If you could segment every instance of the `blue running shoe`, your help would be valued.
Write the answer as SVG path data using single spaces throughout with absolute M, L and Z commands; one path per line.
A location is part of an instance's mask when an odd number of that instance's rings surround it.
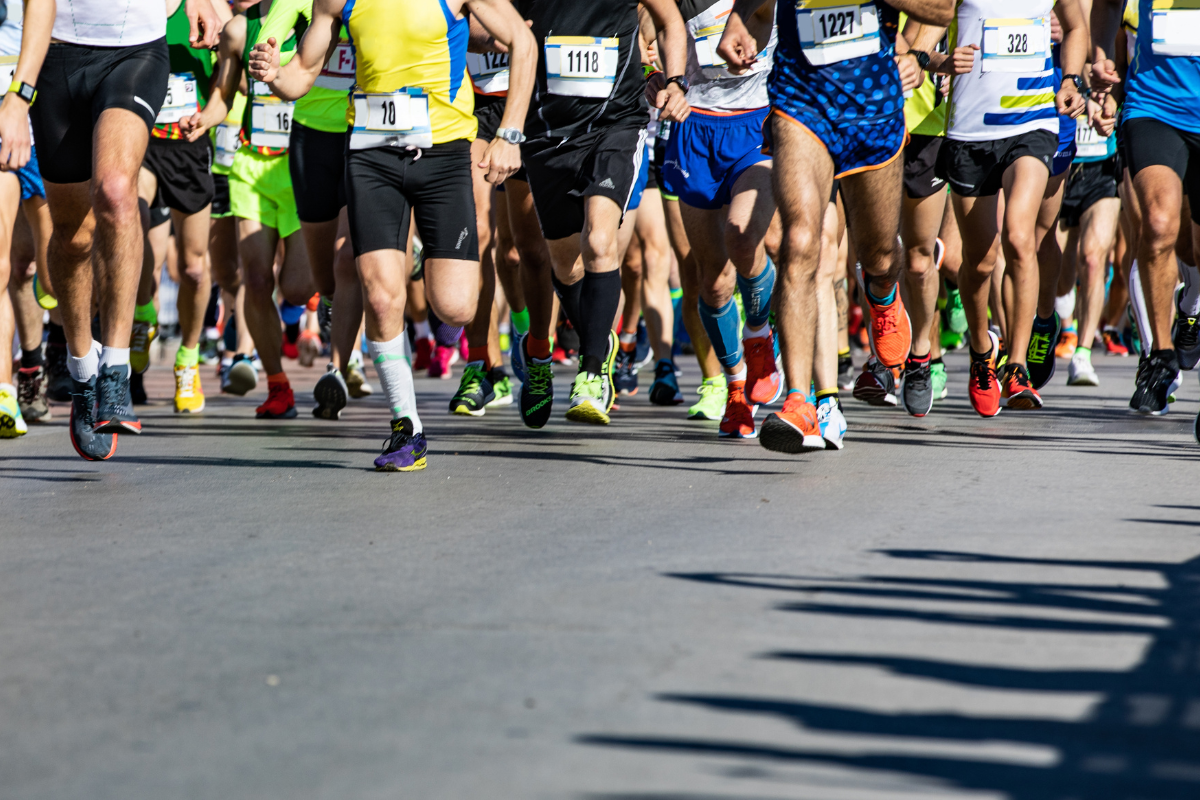
M 636 334 L 636 346 L 634 356 L 634 369 L 637 370 L 649 364 L 653 357 L 649 343 L 648 330 L 644 319 L 639 319 Z
M 635 362 L 636 355 L 634 351 L 629 351 L 618 349 L 615 360 L 613 379 L 617 393 L 622 396 L 634 396 L 638 391 L 638 380 Z
M 529 334 L 515 334 L 511 337 L 510 364 L 513 374 L 520 383 L 524 384 L 527 380 L 523 352 L 523 343 Z
M 384 445 L 382 454 L 374 460 L 375 471 L 414 471 L 426 468 L 427 443 L 423 433 L 413 433 L 413 425 L 411 419 L 405 417 L 392 420 L 392 433 Z
M 650 400 L 653 404 L 663 406 L 670 406 L 682 404 L 684 399 L 679 387 L 674 365 L 669 359 L 661 359 L 655 366 L 655 379 L 650 391 Z

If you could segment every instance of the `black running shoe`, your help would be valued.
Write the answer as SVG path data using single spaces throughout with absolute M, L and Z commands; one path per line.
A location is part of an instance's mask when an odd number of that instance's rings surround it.
M 849 355 L 838 357 L 838 375 L 837 382 L 839 390 L 847 391 L 852 389 L 855 381 L 853 358 Z
M 895 387 L 896 383 L 895 376 L 892 370 L 884 366 L 872 356 L 864 365 L 863 370 L 856 380 L 853 389 L 853 398 L 875 406 L 895 406 L 897 402 Z
M 902 398 L 905 409 L 911 415 L 915 417 L 923 417 L 928 414 L 932 407 L 933 401 L 933 389 L 931 367 L 928 359 L 922 362 L 915 361 L 911 357 L 906 363 L 902 386 Z
M 73 380 L 70 375 L 67 364 L 68 352 L 66 344 L 47 343 L 45 354 L 47 375 L 47 395 L 50 400 L 58 402 L 72 402 Z
M 1180 310 L 1173 325 L 1172 334 L 1172 340 L 1181 370 L 1192 370 L 1200 360 L 1200 317 L 1192 316 L 1187 316 Z
M 679 386 L 673 362 L 667 359 L 662 359 L 655 366 L 655 379 L 650 391 L 650 400 L 653 404 L 663 406 L 670 406 L 682 404 L 684 399 Z
M 1152 415 L 1165 415 L 1169 409 L 1169 400 L 1181 383 L 1181 375 L 1178 359 L 1174 350 L 1156 350 L 1151 352 L 1149 358 L 1139 364 L 1136 387 L 1130 402 L 1130 408 L 1140 413 Z
M 476 416 L 484 416 L 487 405 L 495 399 L 495 392 L 482 361 L 475 361 L 467 364 L 463 372 L 459 388 L 449 403 L 449 410 L 452 414 Z
M 622 396 L 634 396 L 638 391 L 638 381 L 635 364 L 635 352 L 618 349 L 615 360 L 614 369 L 614 382 L 617 392 Z
M 78 454 L 86 460 L 93 461 L 105 460 L 111 457 L 116 450 L 118 437 L 114 434 L 95 432 L 96 386 L 98 380 L 94 377 L 90 382 L 72 381 L 72 390 L 70 395 L 72 402 L 69 428 L 71 441 Z
M 96 401 L 95 431 L 99 433 L 141 433 L 141 423 L 134 412 L 130 386 L 130 368 L 126 365 L 109 365 L 100 367 L 96 382 Z
M 318 303 L 316 312 L 320 338 L 324 344 L 330 344 L 331 340 L 332 314 L 332 297 L 321 295 Z
M 526 379 L 522 384 L 519 398 L 522 421 L 527 427 L 539 429 L 545 426 L 551 415 L 553 403 L 553 378 L 552 361 L 548 359 L 535 359 L 529 355 L 526 346 L 529 337 L 522 337 L 522 356 L 525 368 Z
M 327 371 L 316 383 L 313 390 L 314 399 L 317 404 L 312 411 L 313 416 L 320 419 L 333 420 L 339 420 L 341 411 L 347 406 L 349 394 L 347 385 L 339 369 L 331 363 L 327 367 Z
M 148 397 L 144 387 L 143 373 L 133 371 L 130 376 L 130 395 L 133 405 L 146 405 L 148 402 Z
M 1054 375 L 1056 364 L 1055 348 L 1061 329 L 1061 323 L 1057 313 L 1054 311 L 1048 327 L 1045 320 L 1035 317 L 1026 356 L 1026 365 L 1031 383 L 1036 391 L 1048 384 Z

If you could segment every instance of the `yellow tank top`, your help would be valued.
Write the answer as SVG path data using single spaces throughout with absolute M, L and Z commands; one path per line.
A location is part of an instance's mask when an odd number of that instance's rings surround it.
M 455 18 L 443 0 L 347 0 L 343 13 L 343 23 L 355 48 L 357 91 L 372 93 L 392 92 L 404 88 L 418 88 L 427 92 L 434 145 L 461 139 L 474 140 L 478 124 L 474 114 L 474 95 L 466 64 L 469 24 L 466 17 Z M 352 103 L 347 120 L 353 126 L 354 109 Z

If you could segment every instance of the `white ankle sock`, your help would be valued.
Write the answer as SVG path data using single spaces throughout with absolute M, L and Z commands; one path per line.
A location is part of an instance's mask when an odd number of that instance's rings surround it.
M 76 357 L 71 354 L 69 344 L 67 366 L 72 378 L 78 381 L 85 382 L 89 381 L 98 374 L 99 360 L 101 349 L 99 343 L 93 341 L 87 353 L 82 357 Z
M 399 336 L 388 342 L 377 342 L 368 340 L 368 356 L 372 361 L 390 405 L 394 419 L 407 417 L 412 421 L 414 434 L 422 432 L 423 427 L 417 412 L 414 385 L 411 366 L 411 356 L 407 334 L 402 331 Z
M 128 365 L 130 362 L 130 348 L 117 348 L 105 346 L 101 349 L 99 360 L 99 366 L 111 366 Z

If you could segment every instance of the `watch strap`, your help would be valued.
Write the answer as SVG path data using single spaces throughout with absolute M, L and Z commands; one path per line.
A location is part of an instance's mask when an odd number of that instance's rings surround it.
M 8 92 L 16 94 L 28 103 L 27 104 L 32 105 L 36 98 L 37 94 L 36 87 L 21 81 L 13 81 L 9 87 Z

